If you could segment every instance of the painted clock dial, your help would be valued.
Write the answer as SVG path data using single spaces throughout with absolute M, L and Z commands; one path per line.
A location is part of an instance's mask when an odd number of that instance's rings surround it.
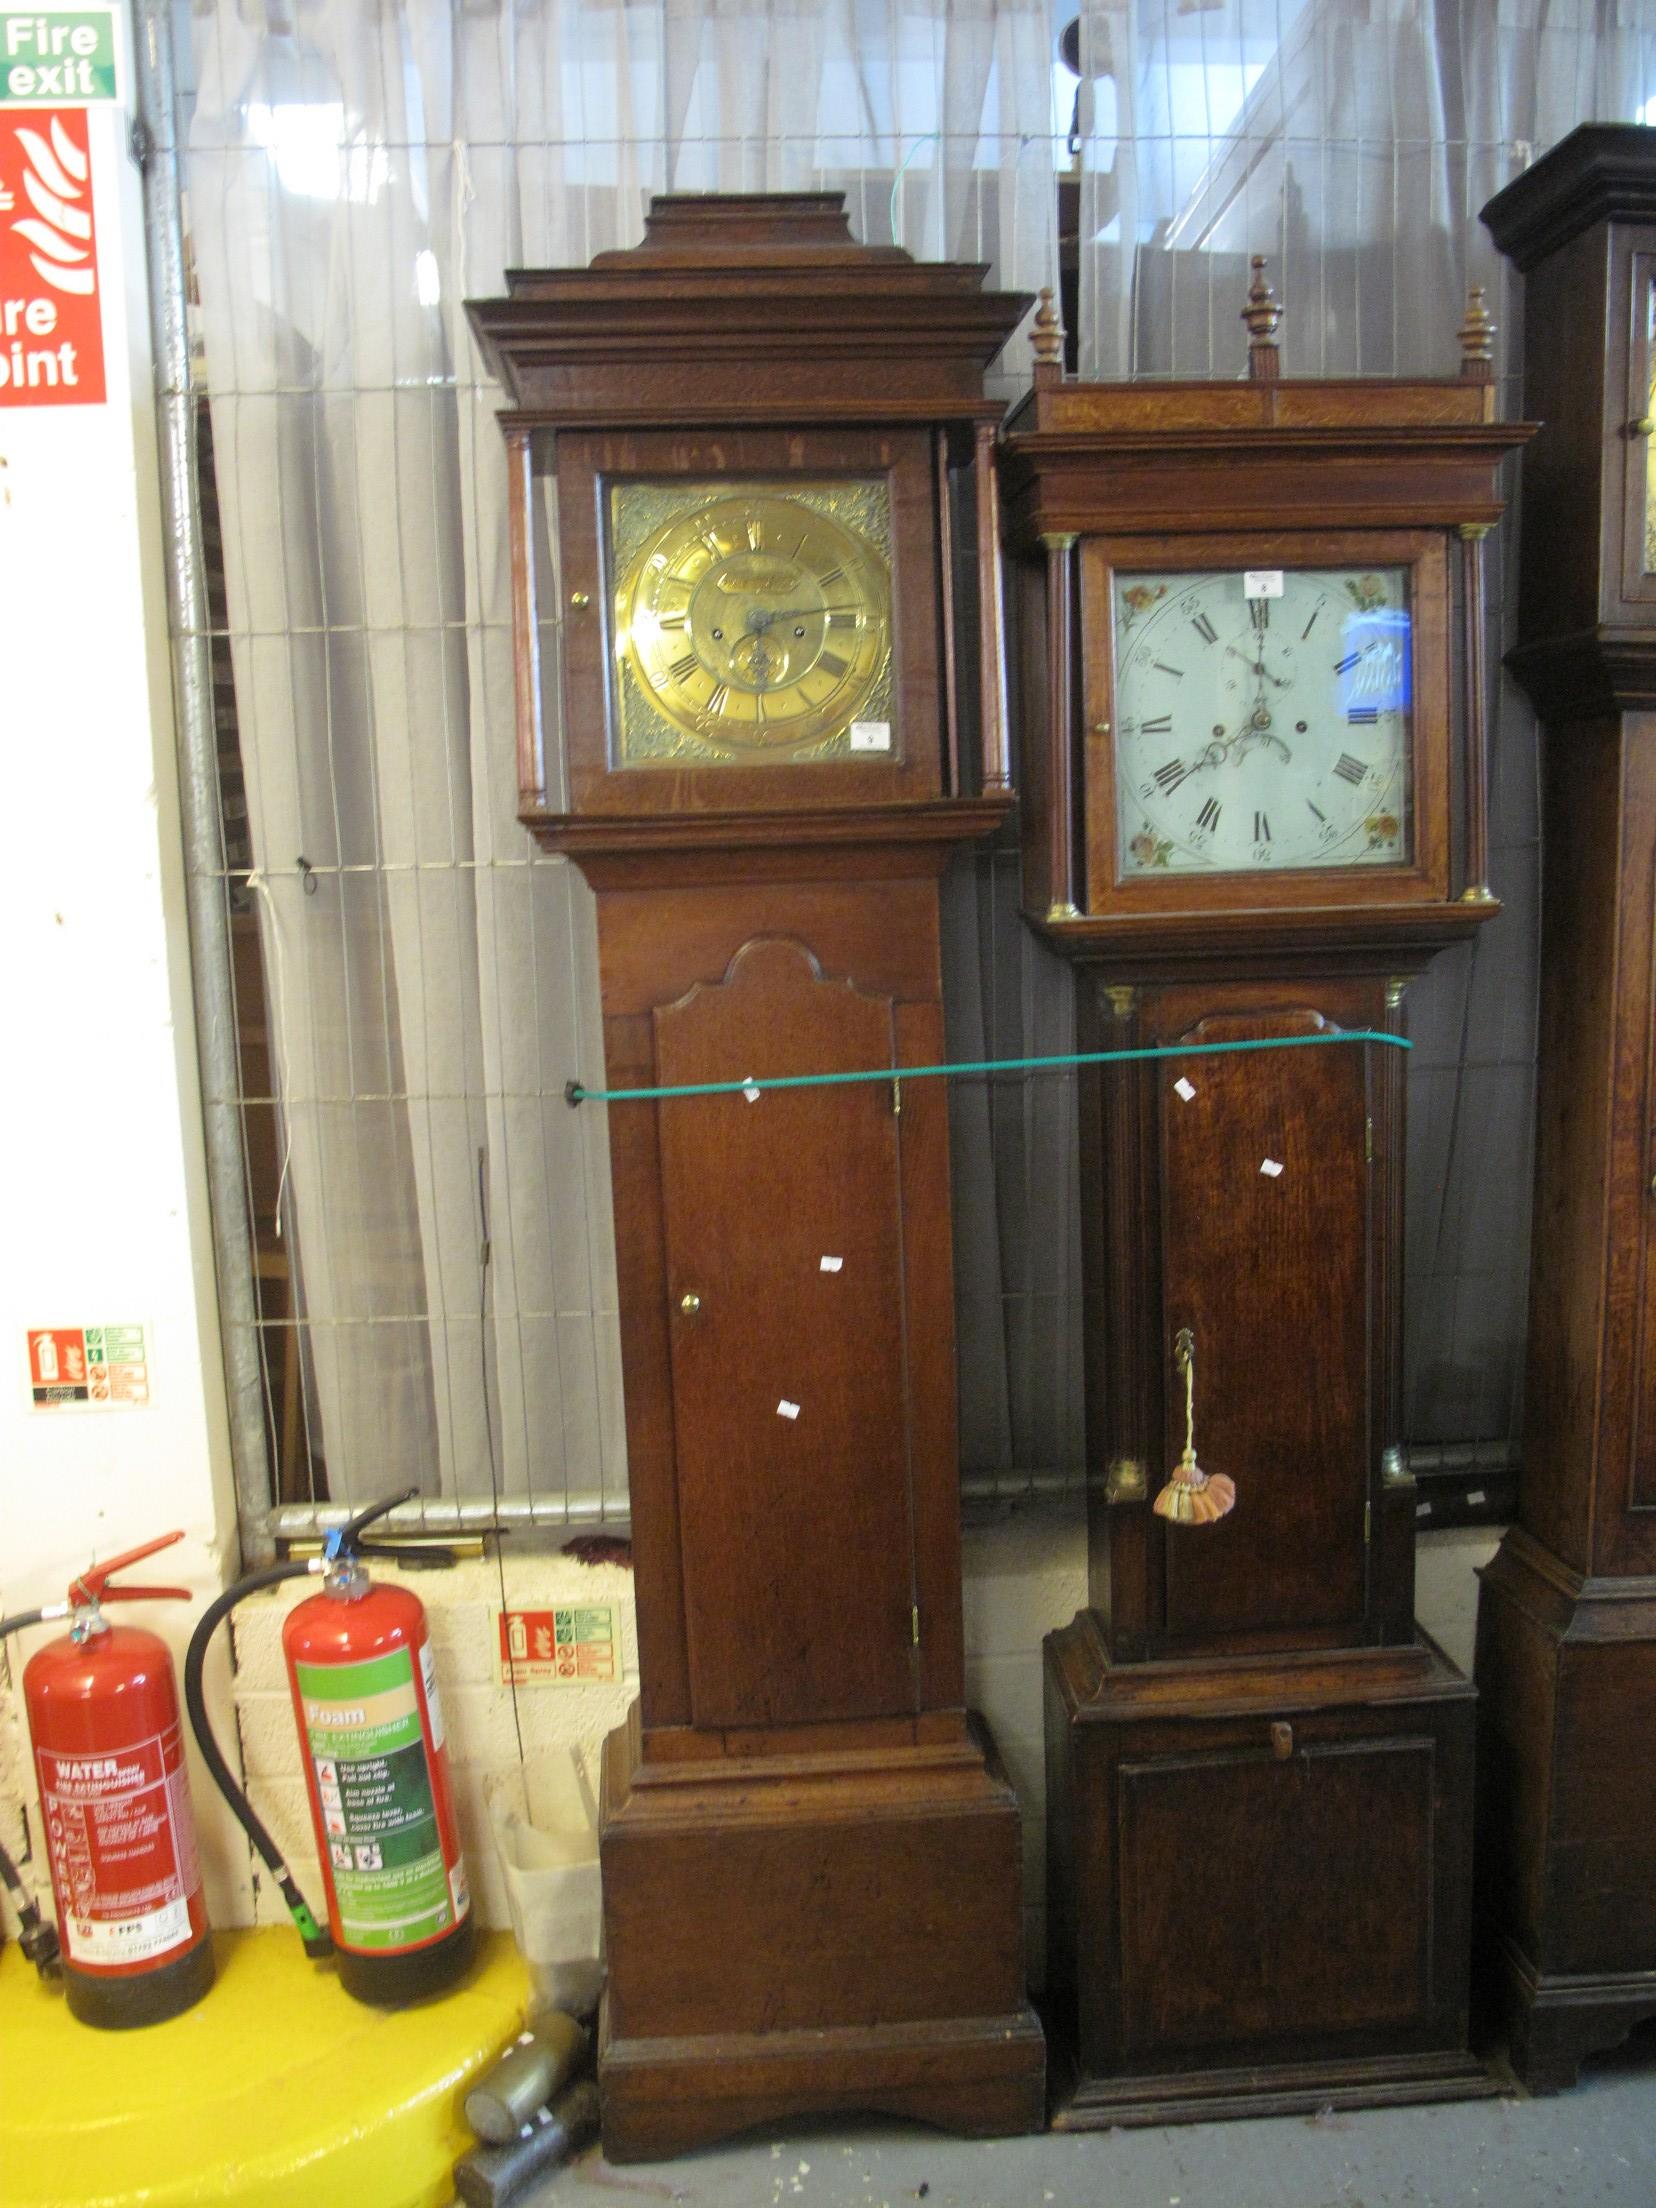
M 1407 567 L 1115 574 L 1113 584 L 1118 869 L 1122 879 L 1159 872 L 1257 872 L 1407 863 L 1411 844 L 1412 634 Z
M 736 485 L 628 483 L 612 490 L 611 523 L 621 764 L 780 763 L 864 753 L 892 755 L 890 522 L 886 487 L 879 481 Z

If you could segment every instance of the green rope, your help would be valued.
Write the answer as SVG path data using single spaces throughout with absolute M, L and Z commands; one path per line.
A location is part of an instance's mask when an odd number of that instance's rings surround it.
M 1097 1052 L 924 1066 L 895 1065 L 876 1069 L 759 1079 L 752 1076 L 720 1082 L 607 1090 L 587 1088 L 575 1080 L 566 1085 L 565 1099 L 572 1107 L 586 1101 L 647 1101 L 726 1094 L 759 1094 L 765 1091 L 1025 1071 L 1045 1071 L 1067 1067 L 1352 1043 L 1376 1043 L 1407 1050 L 1413 1048 L 1409 1038 L 1377 1030 L 1337 1030 L 1313 1035 L 1249 1039 L 1207 1044 L 1176 1044 Z

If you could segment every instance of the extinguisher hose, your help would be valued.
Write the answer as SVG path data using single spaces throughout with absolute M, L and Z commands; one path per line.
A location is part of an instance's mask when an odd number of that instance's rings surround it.
M 17 1613 L 0 1619 L 0 1639 L 49 1619 L 66 1615 L 69 1606 L 65 1604 L 56 1604 Z
M 328 1930 L 320 1926 L 304 1899 L 284 1859 L 223 1756 L 211 1727 L 202 1683 L 207 1649 L 217 1626 L 242 1599 L 258 1590 L 318 1571 L 319 1561 L 295 1561 L 276 1564 L 244 1577 L 220 1594 L 203 1612 L 189 1642 L 183 1673 L 185 1704 L 200 1752 L 222 1795 L 275 1880 L 310 1958 L 323 1959 L 334 1951 Z
M 10 1893 L 20 1926 L 20 1945 L 24 1955 L 34 1966 L 43 1981 L 61 1977 L 60 1947 L 56 1930 L 42 1915 L 29 1893 L 8 1853 L 0 1846 L 0 1880 Z

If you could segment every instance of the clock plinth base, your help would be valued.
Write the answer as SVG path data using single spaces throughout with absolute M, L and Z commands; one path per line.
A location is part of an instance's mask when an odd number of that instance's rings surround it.
M 1638 2027 L 1656 2017 L 1656 1969 L 1595 1973 L 1539 1973 L 1513 1941 L 1504 1939 L 1485 1952 L 1482 1969 L 1493 2011 L 1489 2020 L 1492 2032 L 1504 2033 L 1507 2059 L 1515 2076 L 1531 2095 L 1546 2096 L 1575 2086 L 1583 2060 L 1613 2051 Z
M 1482 1576 L 1476 1669 L 1480 1692 L 1480 1785 L 1477 1897 L 1488 1988 L 1516 2076 L 1533 2093 L 1572 2085 L 1582 2059 L 1613 2048 L 1656 2011 L 1656 1850 L 1649 1808 L 1656 1791 L 1656 1577 L 1586 1580 L 1521 1528 L 1514 1528 Z
M 1188 2122 L 1316 2114 L 1324 2110 L 1413 2105 L 1496 2096 L 1510 2089 L 1472 2053 L 1360 2058 L 1348 2061 L 1291 2063 L 1082 2079 L 1070 2064 L 1066 2077 L 1056 2060 L 1051 2128 L 1056 2131 L 1082 2131 Z
M 1086 1612 L 1046 1642 L 1049 1982 L 1054 2019 L 1071 2045 L 1071 2083 L 1056 2120 L 1068 2129 L 1470 2097 L 1497 2089 L 1467 2048 L 1474 1688 L 1424 1635 L 1403 1646 L 1110 1664 L 1097 1615 Z
M 845 2112 L 889 2113 L 984 2137 L 1040 2129 L 1045 2119 L 1045 2043 L 1025 1991 L 1021 1822 L 1012 1792 L 976 1719 L 934 1742 L 847 1744 L 831 1753 L 648 1760 L 635 1710 L 604 1746 L 601 1839 L 609 1985 L 599 2051 L 605 2154 L 614 2162 L 670 2156 L 773 2120 Z

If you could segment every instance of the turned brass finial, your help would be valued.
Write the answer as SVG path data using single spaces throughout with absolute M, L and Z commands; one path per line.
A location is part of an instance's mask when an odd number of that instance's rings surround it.
M 1042 287 L 1039 296 L 1039 303 L 1030 334 L 1030 340 L 1035 362 L 1034 375 L 1038 384 L 1060 380 L 1062 373 L 1063 327 L 1054 306 L 1054 296 L 1050 287 Z
M 1280 354 L 1275 335 L 1284 311 L 1264 273 L 1267 264 L 1264 256 L 1253 256 L 1251 262 L 1253 276 L 1246 305 L 1240 316 L 1249 329 L 1248 373 L 1251 380 L 1274 380 L 1280 376 Z
M 1485 289 L 1481 284 L 1470 287 L 1466 316 L 1456 334 L 1462 353 L 1461 376 L 1467 380 L 1490 382 L 1494 380 L 1493 348 L 1496 326 L 1485 305 Z

